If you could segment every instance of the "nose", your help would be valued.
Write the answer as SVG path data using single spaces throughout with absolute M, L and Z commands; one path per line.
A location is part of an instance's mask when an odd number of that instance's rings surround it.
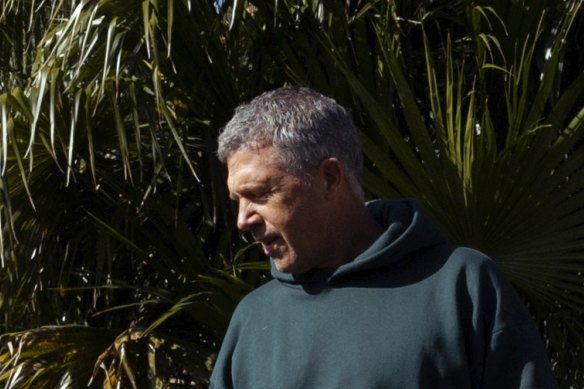
M 261 217 L 254 208 L 252 203 L 242 198 L 239 203 L 237 222 L 237 228 L 242 231 L 246 231 L 250 230 L 253 226 L 261 223 Z

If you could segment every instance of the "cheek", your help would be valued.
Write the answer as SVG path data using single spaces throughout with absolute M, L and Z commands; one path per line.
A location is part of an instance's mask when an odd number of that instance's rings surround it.
M 268 229 L 278 233 L 282 233 L 288 229 L 291 223 L 292 218 L 290 214 L 282 211 L 281 209 L 276 209 L 267 207 L 258 212 Z
M 312 242 L 318 239 L 322 236 L 322 221 L 319 216 L 309 209 L 307 209 L 292 215 L 291 214 L 287 224 L 286 229 L 290 236 L 303 246 L 312 245 Z
M 265 209 L 264 219 L 268 225 L 270 224 L 282 234 L 296 241 L 296 243 L 304 243 L 301 241 L 312 239 L 311 234 L 321 232 L 323 219 L 322 210 L 309 198 L 307 198 L 306 194 L 299 191 L 288 198 L 273 204 L 273 206 Z

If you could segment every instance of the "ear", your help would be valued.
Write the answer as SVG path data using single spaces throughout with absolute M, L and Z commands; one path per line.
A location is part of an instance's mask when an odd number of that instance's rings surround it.
M 323 160 L 319 167 L 319 172 L 323 182 L 326 195 L 329 196 L 335 193 L 342 185 L 345 179 L 345 174 L 342 163 L 338 159 L 334 157 L 330 157 Z

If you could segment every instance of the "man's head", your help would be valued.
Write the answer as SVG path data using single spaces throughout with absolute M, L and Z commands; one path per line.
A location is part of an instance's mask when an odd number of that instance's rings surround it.
M 333 268 L 349 260 L 359 253 L 359 244 L 368 239 L 361 239 L 363 231 L 370 232 L 366 221 L 362 190 L 358 178 L 361 169 L 362 159 L 356 130 L 347 112 L 332 100 L 306 88 L 282 88 L 259 96 L 249 103 L 239 107 L 219 138 L 218 158 L 227 163 L 229 196 L 239 203 L 237 226 L 241 231 L 249 231 L 262 246 L 264 253 L 272 258 L 278 270 L 291 273 L 302 273 L 314 268 Z
M 354 123 L 346 110 L 332 99 L 317 93 L 311 89 L 298 87 L 285 87 L 264 93 L 249 102 L 238 107 L 233 117 L 227 124 L 219 137 L 218 157 L 224 164 L 235 151 L 248 151 L 261 149 L 270 145 L 276 149 L 275 157 L 278 164 L 305 181 L 309 181 L 312 171 L 324 158 L 335 157 L 341 162 L 353 189 L 358 196 L 363 197 L 360 179 L 363 162 L 358 136 Z

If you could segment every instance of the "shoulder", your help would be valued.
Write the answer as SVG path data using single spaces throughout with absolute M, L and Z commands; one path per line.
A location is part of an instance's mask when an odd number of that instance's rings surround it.
M 483 252 L 468 247 L 445 244 L 435 246 L 428 250 L 424 250 L 416 255 L 414 263 L 416 267 L 433 268 L 440 279 L 445 279 L 449 282 L 468 278 L 473 279 L 472 283 L 483 278 L 493 278 L 498 279 L 502 277 L 502 274 L 497 263 Z
M 475 249 L 463 246 L 454 246 L 451 252 L 451 256 L 450 260 L 459 265 L 465 267 L 475 267 L 490 266 L 494 264 L 492 259 L 482 252 Z
M 453 250 L 448 262 L 456 276 L 458 285 L 473 302 L 476 315 L 483 317 L 490 325 L 490 330 L 494 331 L 528 323 L 532 325 L 531 318 L 515 288 L 503 272 L 498 263 L 480 251 L 465 247 L 458 247 Z
M 495 294 L 504 293 L 514 293 L 514 289 L 504 274 L 499 264 L 494 260 L 482 252 L 468 247 L 454 247 L 449 255 L 445 265 L 446 271 L 459 279 L 464 279 L 469 290 L 482 291 L 492 290 Z
M 460 273 L 467 277 L 479 280 L 481 279 L 504 280 L 505 278 L 498 264 L 491 258 L 482 252 L 468 247 L 459 246 L 453 248 L 450 253 L 447 262 L 447 266 L 451 271 L 455 271 Z
M 277 289 L 282 287 L 277 280 L 271 280 L 266 283 L 253 290 L 241 299 L 237 306 L 233 316 L 235 318 L 258 310 L 269 301 L 273 295 L 278 293 Z

